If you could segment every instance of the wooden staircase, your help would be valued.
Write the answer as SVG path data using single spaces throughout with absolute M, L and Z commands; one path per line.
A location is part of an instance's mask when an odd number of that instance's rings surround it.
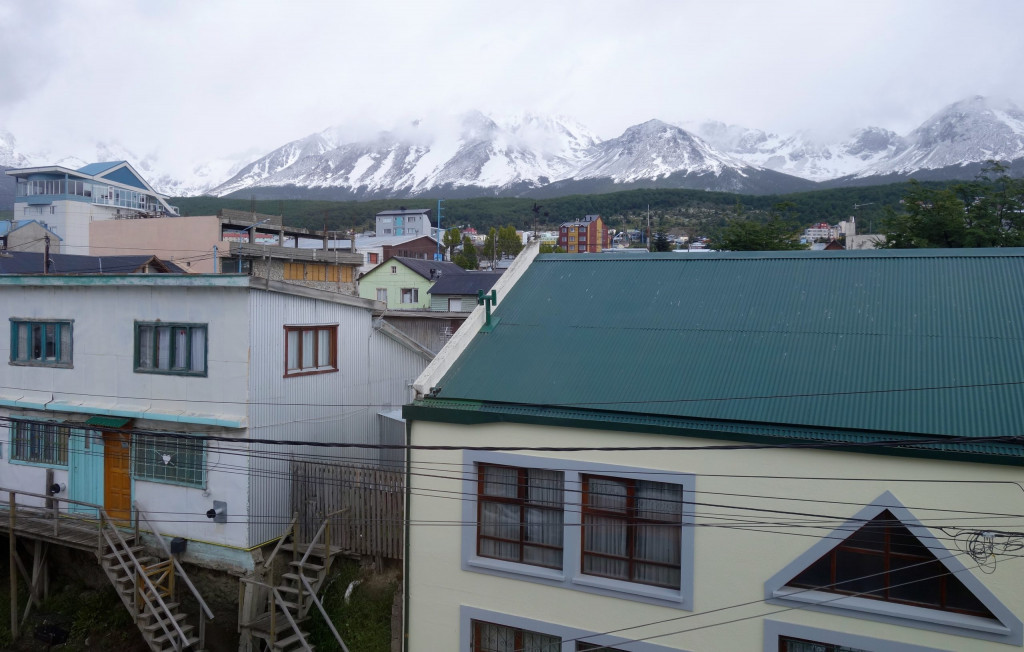
M 167 548 L 163 538 L 156 530 L 151 530 L 167 556 L 162 559 L 150 555 L 145 547 L 138 544 L 138 534 L 124 534 L 121 529 L 110 524 L 109 519 L 104 519 L 101 526 L 106 548 L 100 559 L 101 566 L 136 623 L 143 637 L 153 652 L 204 652 L 205 621 L 213 616 L 183 569 Z M 198 627 L 190 622 L 177 600 L 176 578 L 183 580 L 199 604 Z M 137 514 L 145 521 L 144 512 L 136 505 Z
M 193 624 L 189 623 L 187 615 L 181 611 L 179 603 L 175 601 L 174 571 L 173 560 L 161 560 L 146 554 L 143 546 L 126 543 L 126 547 L 118 540 L 101 559 L 101 566 L 115 588 L 123 603 L 132 615 L 143 637 L 154 652 L 180 652 L 188 650 L 200 652 L 200 639 Z M 149 581 L 143 580 L 143 574 Z
M 286 541 L 294 541 L 297 534 L 296 519 L 292 520 L 289 533 L 284 536 L 265 563 L 265 568 L 269 568 L 275 556 L 280 552 L 290 553 L 291 558 L 276 584 L 243 578 L 239 603 L 240 652 L 248 652 L 262 649 L 274 652 L 313 651 L 315 647 L 308 643 L 308 633 L 301 628 L 316 605 L 344 652 L 348 651 L 317 597 L 329 573 L 333 561 L 342 549 L 330 545 L 329 527 L 323 544 L 316 543 L 324 532 L 323 525 L 310 544 L 298 544 Z

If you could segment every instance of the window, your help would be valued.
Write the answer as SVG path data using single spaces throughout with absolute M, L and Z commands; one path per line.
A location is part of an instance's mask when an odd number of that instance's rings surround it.
M 574 590 L 683 609 L 692 609 L 693 583 L 693 529 L 693 506 L 684 502 L 684 491 L 692 491 L 696 480 L 692 474 L 490 451 L 465 451 L 463 460 L 472 471 L 464 474 L 462 492 L 473 498 L 463 503 L 462 520 L 476 525 L 461 532 L 462 566 L 463 570 L 508 577 Z
M 337 324 L 327 326 L 285 326 L 286 342 L 285 350 L 286 364 L 285 376 L 337 371 Z
M 403 288 L 401 291 L 401 304 L 409 304 L 418 303 L 418 288 Z
M 860 597 L 909 604 L 991 618 L 995 617 L 969 589 L 940 562 L 932 552 L 887 509 L 871 520 L 794 578 L 788 585 L 836 593 L 856 594 Z
M 599 476 L 583 476 L 583 536 L 582 573 L 664 587 L 678 587 L 680 579 L 680 543 L 682 516 L 682 489 L 679 485 Z
M 72 322 L 51 320 L 27 321 L 11 319 L 11 342 L 10 363 L 15 364 L 64 367 L 70 368 L 72 364 Z
M 169 436 L 136 435 L 133 440 L 133 475 L 135 479 L 186 485 L 200 488 L 205 486 L 205 445 L 203 441 Z
M 207 326 L 203 324 L 176 324 L 135 322 L 135 372 L 140 373 L 161 373 L 202 376 L 207 376 Z
M 558 471 L 486 465 L 479 465 L 478 470 L 478 539 L 477 552 L 480 556 L 553 568 L 562 568 L 563 536 L 563 475 Z
M 449 298 L 448 303 L 448 310 L 452 312 L 458 312 L 462 311 L 462 298 Z
M 346 283 L 353 283 L 353 267 L 343 266 L 340 268 L 341 276 L 341 282 Z
M 859 648 L 853 648 L 844 646 L 787 637 L 779 637 L 779 652 L 870 652 Z
M 69 429 L 54 423 L 41 423 L 12 420 L 10 424 L 11 437 L 10 446 L 10 459 L 27 462 L 55 466 L 67 466 Z
M 387 302 L 387 288 L 376 288 L 376 297 L 377 301 Z
M 397 266 L 391 266 L 390 269 L 390 273 L 392 274 L 396 274 L 397 272 Z
M 368 253 L 368 262 L 371 264 L 377 264 L 379 261 L 379 254 L 377 253 Z
M 561 652 L 561 638 L 519 628 L 472 620 L 472 651 L 477 652 Z

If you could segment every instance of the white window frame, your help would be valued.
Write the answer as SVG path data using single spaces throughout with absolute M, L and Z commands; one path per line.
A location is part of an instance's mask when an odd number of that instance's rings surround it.
M 415 304 L 419 303 L 418 294 L 418 288 L 401 288 L 400 293 L 400 303 L 407 305 Z M 408 302 L 406 299 L 407 295 L 409 298 Z
M 388 299 L 387 294 L 387 288 L 376 288 L 376 300 L 381 301 L 386 303 Z
M 463 485 L 462 520 L 472 526 L 462 528 L 461 555 L 463 570 L 540 583 L 578 591 L 638 601 L 690 611 L 693 607 L 694 543 L 694 512 L 692 494 L 695 490 L 696 475 L 689 473 L 669 472 L 636 467 L 488 451 L 465 451 L 463 455 L 464 470 Z M 582 529 L 581 506 L 583 475 L 600 475 L 683 485 L 684 491 L 680 544 L 680 588 L 674 589 L 583 574 L 581 566 Z M 527 468 L 558 470 L 563 472 L 565 482 L 563 566 L 557 569 L 482 557 L 476 554 L 477 536 L 477 482 L 476 469 L 478 464 L 491 464 Z

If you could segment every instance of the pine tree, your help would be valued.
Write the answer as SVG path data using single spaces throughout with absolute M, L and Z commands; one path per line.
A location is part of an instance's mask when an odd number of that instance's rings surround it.
M 454 262 L 464 269 L 471 270 L 477 270 L 479 265 L 477 253 L 474 245 L 471 239 L 468 235 L 464 235 L 462 241 L 462 251 L 455 257 Z

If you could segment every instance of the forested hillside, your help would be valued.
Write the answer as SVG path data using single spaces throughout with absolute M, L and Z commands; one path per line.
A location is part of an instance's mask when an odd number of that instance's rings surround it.
M 908 185 L 902 183 L 862 188 L 846 188 L 779 195 L 741 195 L 693 190 L 659 189 L 636 190 L 598 195 L 575 195 L 536 201 L 522 198 L 481 198 L 444 200 L 442 226 L 473 226 L 479 231 L 511 223 L 520 229 L 534 228 L 536 215 L 542 229 L 588 214 L 601 214 L 612 229 L 636 228 L 646 223 L 648 207 L 653 224 L 659 219 L 664 230 L 687 233 L 692 236 L 713 234 L 729 220 L 738 216 L 763 222 L 772 207 L 781 202 L 792 202 L 788 216 L 803 226 L 822 221 L 834 223 L 856 214 L 862 233 L 879 224 L 888 206 L 897 209 Z M 284 215 L 286 223 L 313 229 L 346 230 L 354 228 L 358 231 L 373 229 L 374 215 L 379 211 L 404 207 L 437 209 L 437 199 L 378 200 L 361 202 L 293 200 L 255 200 L 190 197 L 170 200 L 186 215 L 215 214 L 221 207 Z M 938 188 L 944 184 L 926 184 Z M 539 202 L 539 211 L 531 210 Z

